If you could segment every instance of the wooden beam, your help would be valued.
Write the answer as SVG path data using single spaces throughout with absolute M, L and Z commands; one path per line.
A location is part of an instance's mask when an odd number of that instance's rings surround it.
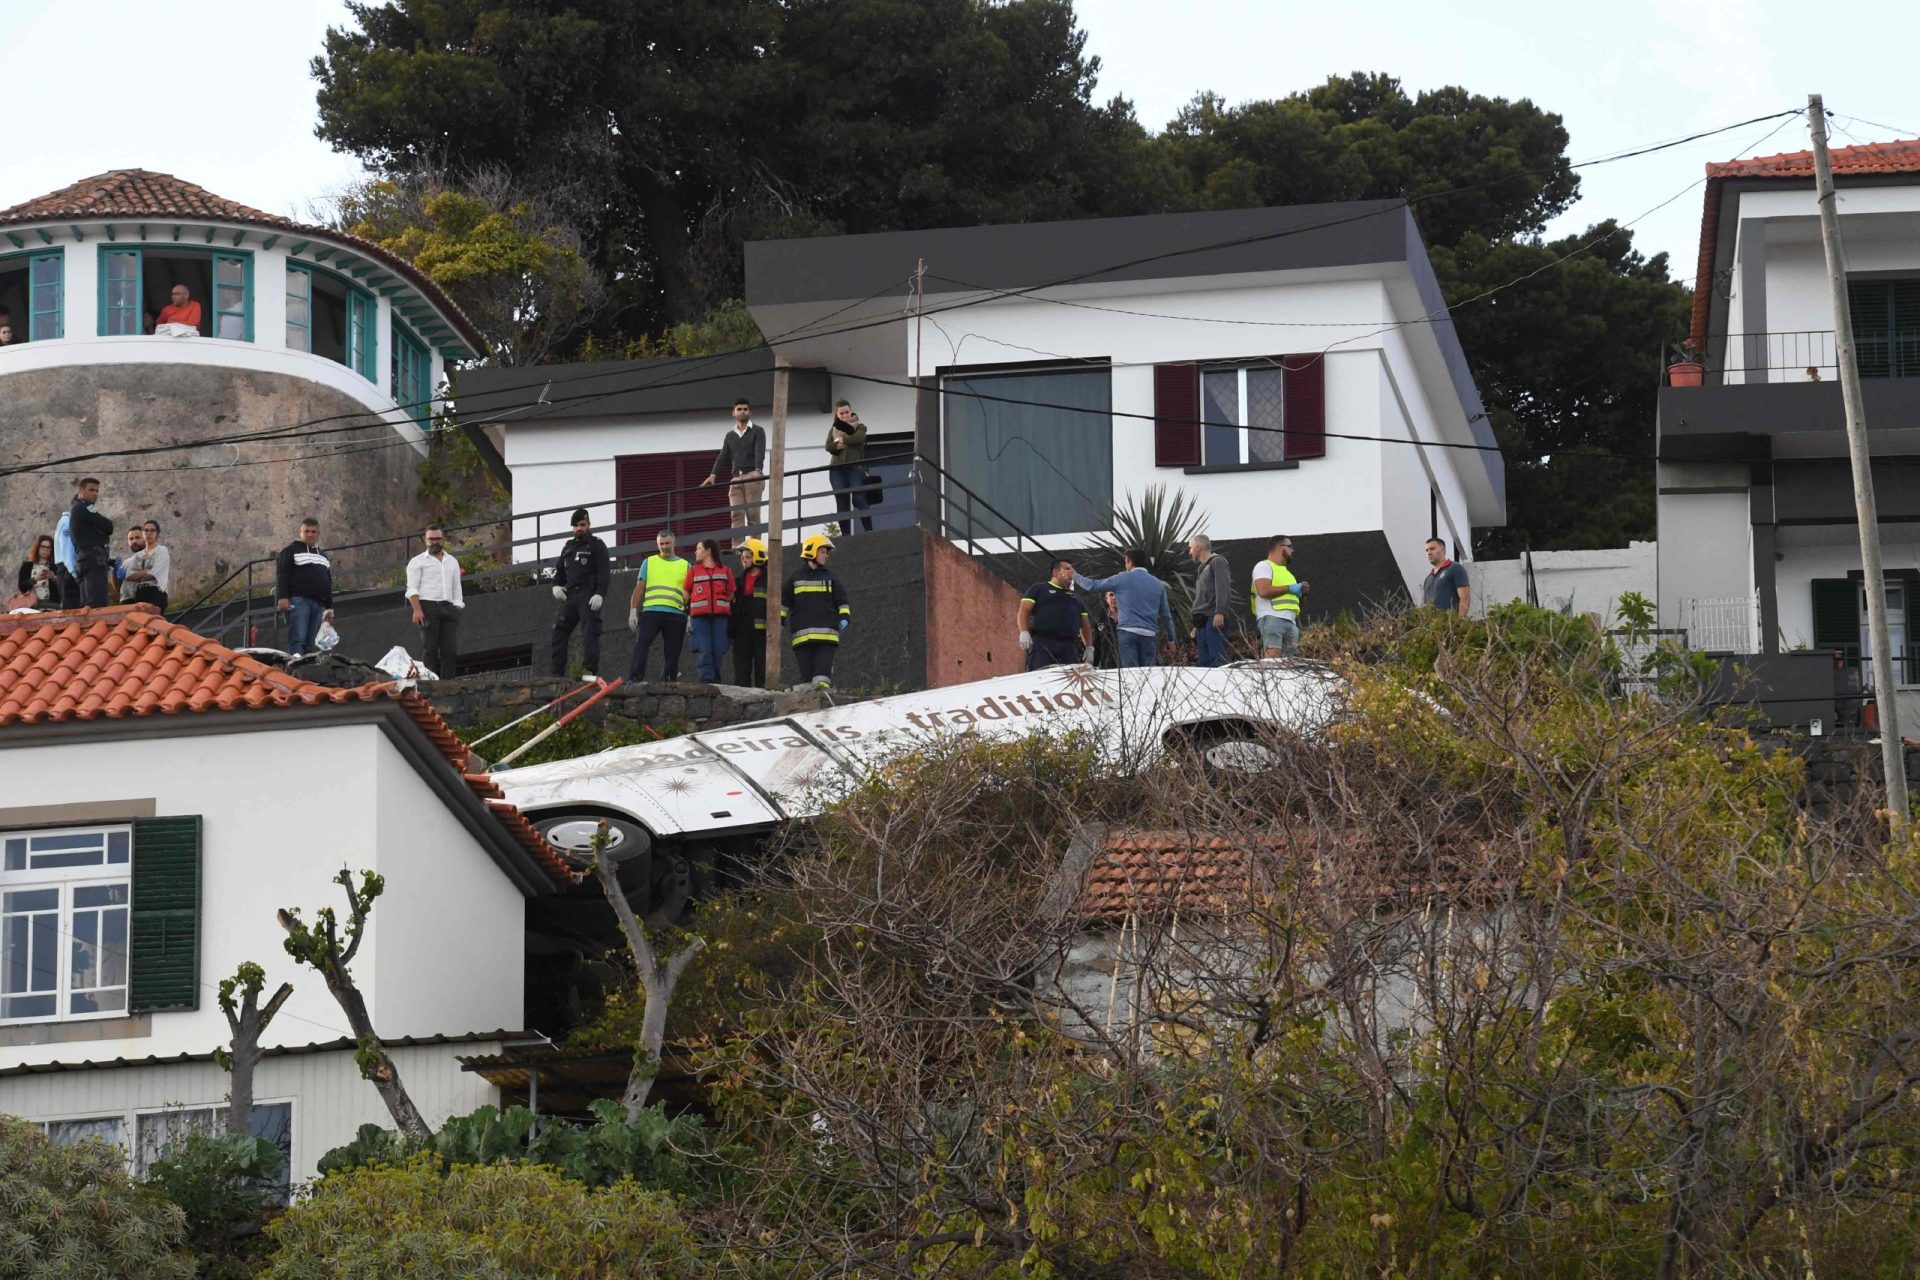
M 173 226 L 172 240 L 176 242 L 180 240 L 182 228 L 179 224 Z
M 52 245 L 55 243 L 50 233 L 44 228 L 36 228 L 37 233 L 45 244 Z
M 11 241 L 16 249 L 25 247 L 25 241 L 17 234 L 10 231 L 6 233 L 7 238 Z
M 289 254 L 297 256 L 303 252 L 309 247 L 311 242 L 307 241 L 300 241 L 290 247 Z
M 112 224 L 107 224 L 105 228 L 107 237 L 110 242 L 114 242 L 117 240 L 116 229 Z
M 261 247 L 264 250 L 271 250 L 277 243 L 281 237 L 277 234 L 265 238 Z
M 147 237 L 147 224 L 139 224 L 139 237 L 142 242 L 146 241 Z
M 205 241 L 208 245 L 212 243 L 216 232 L 215 228 L 209 227 L 206 232 Z
M 70 229 L 76 241 L 81 242 L 85 241 L 85 236 L 81 229 L 78 225 L 70 225 Z
M 393 282 L 395 277 L 385 273 L 375 272 L 369 278 L 369 282 L 377 286 L 383 285 Z
M 324 247 L 315 251 L 313 255 L 314 262 L 323 263 L 336 251 L 330 247 Z
M 234 235 L 232 243 L 234 247 L 239 247 L 244 240 L 247 233 L 244 229 Z

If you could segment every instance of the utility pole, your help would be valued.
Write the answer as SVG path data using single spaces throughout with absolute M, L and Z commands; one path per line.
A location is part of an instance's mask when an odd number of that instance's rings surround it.
M 918 457 L 928 457 L 937 452 L 937 447 L 923 436 L 921 411 L 924 296 L 925 259 L 920 257 L 917 261 L 915 276 L 915 316 L 913 360 L 914 416 L 914 446 L 915 460 L 910 464 L 909 475 L 912 479 L 916 521 L 921 528 L 939 532 L 938 511 L 939 495 L 928 491 L 938 482 L 925 474 L 919 464 Z
M 1838 222 L 1822 96 L 1815 93 L 1808 98 L 1808 115 L 1812 134 L 1820 228 L 1825 252 L 1835 324 L 1836 354 L 1842 393 L 1859 532 L 1871 656 L 1891 833 L 1896 841 L 1905 838 L 1909 804 L 1886 605 L 1886 590 L 1877 522 L 1877 509 Z
M 780 614 L 783 578 L 783 505 L 785 470 L 785 447 L 789 394 L 790 367 L 786 356 L 776 354 L 769 458 L 767 561 L 765 579 L 767 594 L 766 668 L 769 688 L 778 688 L 783 677 Z

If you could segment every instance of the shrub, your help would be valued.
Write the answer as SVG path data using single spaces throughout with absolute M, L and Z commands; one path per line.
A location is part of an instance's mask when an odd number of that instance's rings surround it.
M 490 1280 L 595 1280 L 600 1277 L 646 1277 L 650 1280 L 695 1280 L 710 1274 L 672 1197 L 624 1180 L 604 1188 L 590 1188 L 550 1168 L 524 1164 L 452 1166 L 436 1155 L 420 1154 L 397 1166 L 371 1167 L 335 1174 L 315 1184 L 311 1195 L 267 1227 L 277 1250 L 263 1275 L 271 1280 L 327 1280 L 411 1275 L 486 1277 Z
M 194 1275 L 193 1259 L 182 1247 L 186 1227 L 182 1210 L 131 1182 L 120 1151 L 96 1140 L 67 1145 L 55 1143 L 24 1121 L 0 1114 L 0 1276 L 35 1280 L 108 1275 L 118 1280 L 183 1280 Z
M 149 1172 L 147 1183 L 184 1213 L 188 1242 L 202 1256 L 202 1275 L 213 1277 L 251 1275 L 249 1260 L 261 1253 L 261 1225 L 279 1208 L 282 1155 L 272 1140 L 222 1133 L 194 1133 L 170 1147 Z

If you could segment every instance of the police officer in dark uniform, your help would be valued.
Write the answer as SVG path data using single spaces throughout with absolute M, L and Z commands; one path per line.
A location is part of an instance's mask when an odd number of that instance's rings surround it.
M 1086 609 L 1072 590 L 1074 567 L 1071 561 L 1063 558 L 1054 562 L 1049 580 L 1030 587 L 1022 596 L 1018 619 L 1021 648 L 1028 653 L 1028 670 L 1035 670 L 1054 665 L 1068 665 L 1077 661 L 1092 662 L 1092 627 Z
M 87 477 L 79 480 L 69 512 L 69 532 L 74 543 L 80 608 L 105 608 L 108 604 L 108 581 L 111 558 L 110 542 L 114 529 L 113 522 L 96 508 L 100 485 L 98 478 Z
M 572 512 L 573 537 L 563 546 L 555 564 L 554 598 L 561 603 L 551 635 L 552 675 L 564 677 L 571 634 L 578 624 L 585 623 L 584 652 L 587 675 L 598 674 L 602 625 L 601 608 L 610 583 L 610 560 L 607 545 L 591 532 L 591 522 L 586 508 Z

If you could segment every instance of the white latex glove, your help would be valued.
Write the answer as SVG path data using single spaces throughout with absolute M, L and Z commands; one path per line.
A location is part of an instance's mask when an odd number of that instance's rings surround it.
M 1092 666 L 1095 659 L 1095 651 L 1093 646 L 1090 645 L 1085 647 L 1083 654 L 1083 662 L 1085 665 Z
M 630 609 L 628 617 L 628 625 L 630 631 L 637 631 L 639 619 L 639 611 L 636 609 Z
M 1032 638 L 1030 632 L 1023 630 L 1019 635 L 1019 645 L 1023 652 L 1031 652 L 1033 645 Z
M 603 598 L 600 594 L 595 594 L 590 597 L 588 604 L 590 610 L 597 612 L 602 608 Z
M 552 592 L 556 601 L 564 602 L 566 599 L 566 593 L 565 588 L 559 585 L 552 586 Z

